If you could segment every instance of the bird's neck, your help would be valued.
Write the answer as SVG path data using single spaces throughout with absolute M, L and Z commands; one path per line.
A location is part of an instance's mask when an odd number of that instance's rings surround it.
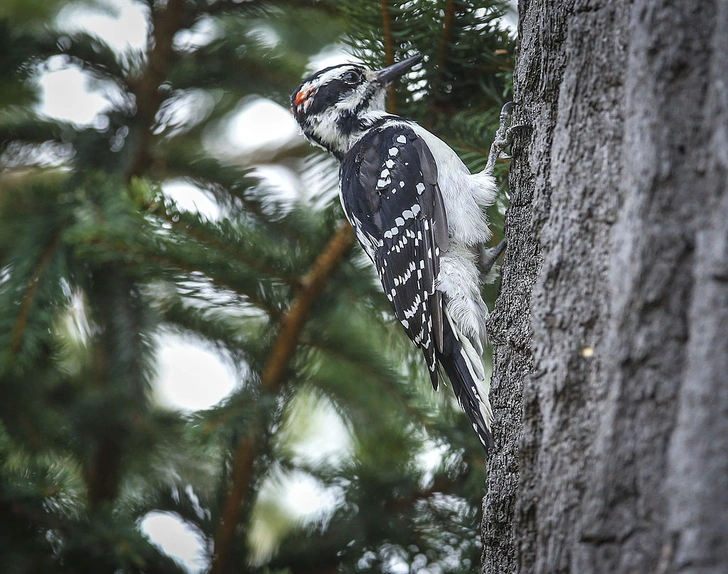
M 367 132 L 388 120 L 398 118 L 382 110 L 366 111 L 357 115 L 340 114 L 332 121 L 321 121 L 308 138 L 326 149 L 340 160 Z

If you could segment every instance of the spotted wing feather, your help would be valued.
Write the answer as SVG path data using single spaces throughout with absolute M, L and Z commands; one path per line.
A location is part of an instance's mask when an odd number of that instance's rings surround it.
M 410 339 L 424 351 L 433 384 L 437 388 L 437 352 L 443 349 L 443 312 L 441 294 L 436 288 L 441 253 L 448 248 L 448 227 L 442 199 L 437 182 L 437 165 L 427 145 L 408 125 L 402 124 L 371 130 L 343 158 L 340 171 L 342 204 L 361 244 L 374 263 L 386 295 Z

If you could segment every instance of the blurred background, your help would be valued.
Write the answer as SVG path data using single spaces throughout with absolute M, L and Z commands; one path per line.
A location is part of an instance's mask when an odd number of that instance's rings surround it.
M 480 502 L 484 492 L 484 451 L 448 388 L 433 392 L 423 361 L 393 317 L 372 268 L 342 221 L 335 160 L 303 141 L 288 110 L 290 95 L 305 76 L 325 66 L 357 59 L 376 69 L 420 52 L 426 59 L 390 92 L 389 110 L 417 120 L 450 144 L 473 171 L 483 168 L 502 104 L 510 98 L 514 46 L 513 13 L 500 1 L 420 0 L 267 1 L 245 0 L 3 0 L 0 10 L 0 573 L 157 572 L 310 572 L 465 573 L 480 569 Z M 501 238 L 507 195 L 504 188 L 490 214 L 497 241 Z M 483 294 L 492 308 L 497 283 Z M 508 163 L 500 163 L 497 170 L 503 182 Z

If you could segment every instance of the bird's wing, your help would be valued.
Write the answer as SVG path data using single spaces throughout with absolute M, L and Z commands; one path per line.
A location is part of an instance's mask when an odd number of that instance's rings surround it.
M 371 130 L 343 158 L 340 172 L 342 206 L 364 249 L 375 264 L 386 295 L 409 337 L 425 353 L 434 388 L 438 388 L 436 350 L 443 351 L 443 316 L 442 295 L 436 288 L 441 253 L 448 249 L 448 223 L 438 183 L 437 167 L 433 156 L 425 142 L 407 124 L 402 123 Z

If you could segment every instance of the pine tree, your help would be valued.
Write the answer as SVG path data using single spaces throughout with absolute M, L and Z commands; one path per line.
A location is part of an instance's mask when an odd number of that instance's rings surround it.
M 318 185 L 318 191 L 293 197 L 275 196 L 245 161 L 217 156 L 205 142 L 218 137 L 242 100 L 262 94 L 285 106 L 311 56 L 343 36 L 366 63 L 379 66 L 417 50 L 428 57 L 421 72 L 390 98 L 392 107 L 425 123 L 459 149 L 474 170 L 483 165 L 493 122 L 508 90 L 512 39 L 496 25 L 503 6 L 489 2 L 256 2 L 170 0 L 143 4 L 151 36 L 144 53 L 117 53 L 101 38 L 48 25 L 60 1 L 36 12 L 20 11 L 12 1 L 0 15 L 0 332 L 0 558 L 3 572 L 179 572 L 183 569 L 142 535 L 138 523 L 151 511 L 172 511 L 201 534 L 210 552 L 211 572 L 274 571 L 385 571 L 397 562 L 451 572 L 471 571 L 478 557 L 477 520 L 485 470 L 479 443 L 445 392 L 434 399 L 422 364 L 393 319 L 371 269 L 354 243 L 335 197 L 336 165 L 304 144 L 281 149 L 268 159 L 295 172 L 303 189 Z M 162 408 L 152 398 L 157 340 L 161 331 L 193 335 L 232 359 L 241 382 L 234 395 L 215 408 L 185 415 Z M 274 519 L 261 494 L 266 483 L 304 472 L 341 495 L 333 513 L 313 524 L 285 521 L 269 556 L 250 543 L 255 526 Z M 89 127 L 37 116 L 32 78 L 57 59 L 84 71 L 111 101 L 110 108 Z M 333 406 L 352 435 L 352 454 L 337 463 L 316 463 L 299 455 L 296 447 L 313 411 Z M 166 181 L 188 180 L 215 199 L 222 215 L 217 220 L 180 209 L 163 191 Z M 416 457 L 434 444 L 446 455 L 432 477 L 425 477 Z M 213 30 L 197 43 L 183 41 L 188 31 Z M 271 46 L 262 30 L 276 38 Z

